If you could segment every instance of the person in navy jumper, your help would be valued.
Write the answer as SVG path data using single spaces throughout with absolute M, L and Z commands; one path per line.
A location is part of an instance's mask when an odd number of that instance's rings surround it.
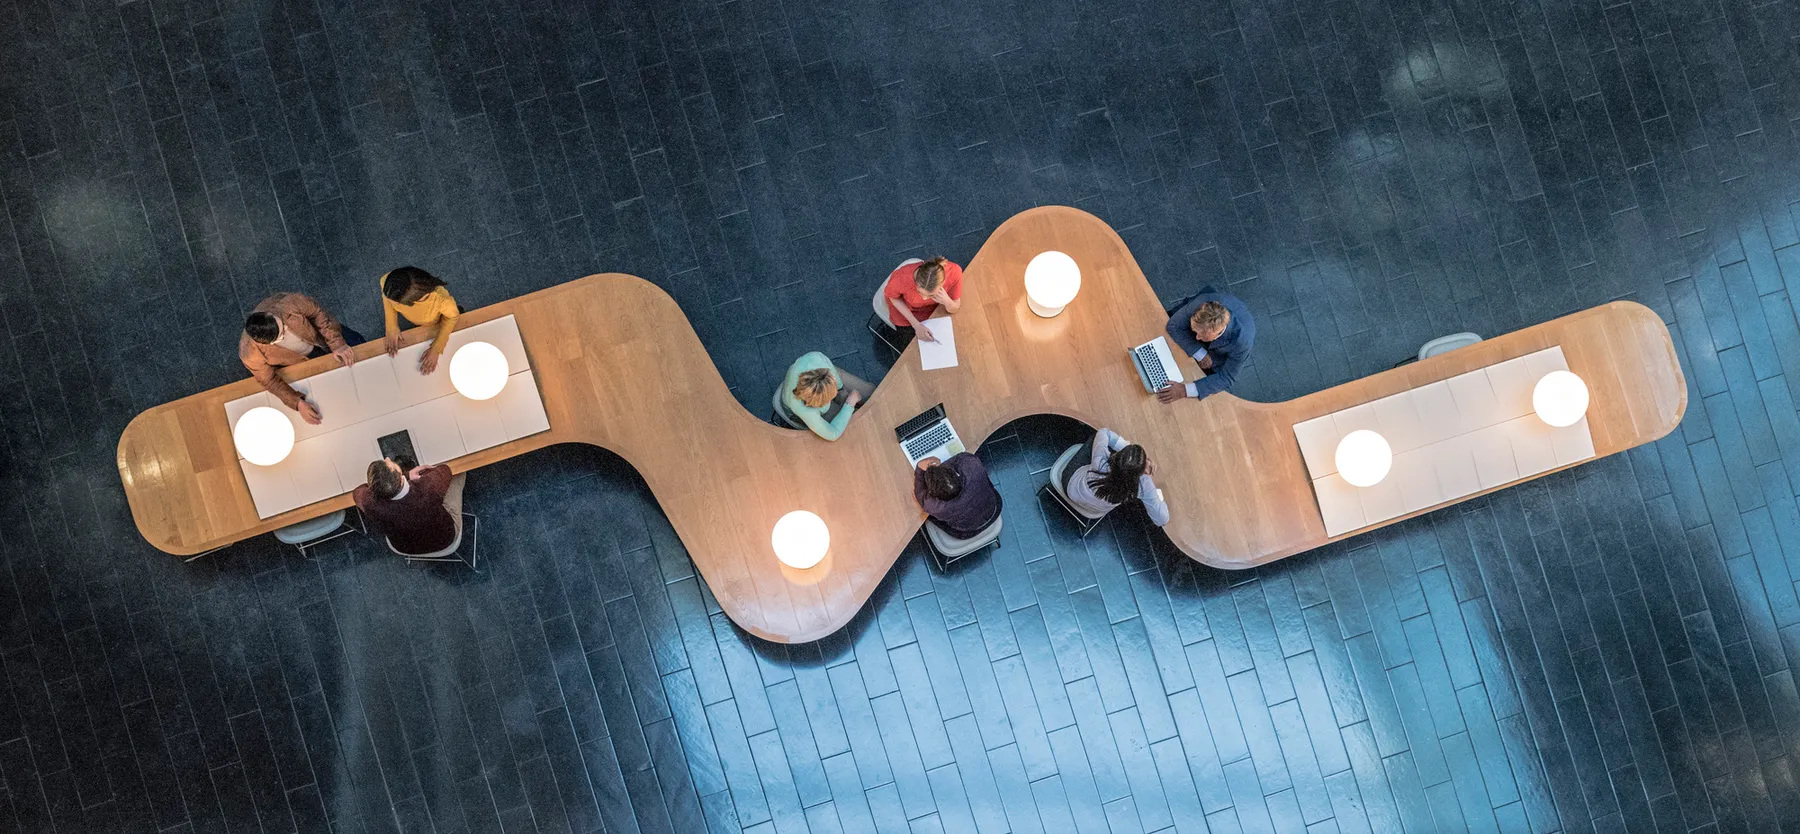
M 1192 356 L 1205 373 L 1204 377 L 1181 386 L 1169 385 L 1157 393 L 1158 400 L 1167 403 L 1190 397 L 1198 399 L 1230 389 L 1246 361 L 1254 343 L 1256 329 L 1253 315 L 1241 299 L 1208 286 L 1179 305 L 1172 313 L 1166 329 L 1171 342 L 1183 352 Z

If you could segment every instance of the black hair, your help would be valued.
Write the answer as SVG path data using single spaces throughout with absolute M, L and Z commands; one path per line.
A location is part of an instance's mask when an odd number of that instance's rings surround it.
M 924 470 L 924 485 L 926 494 L 939 501 L 949 501 L 960 495 L 964 485 L 964 478 L 961 472 L 950 466 L 941 463 Z
M 280 335 L 280 326 L 278 321 L 271 313 L 257 311 L 249 314 L 245 322 L 244 331 L 253 341 L 263 344 L 273 343 Z
M 1147 467 L 1147 455 L 1142 447 L 1132 443 L 1112 453 L 1109 459 L 1109 467 L 1106 473 L 1090 473 L 1088 484 L 1096 496 L 1109 504 L 1120 505 L 1138 496 L 1138 480 Z
M 416 289 L 423 295 L 431 292 L 439 287 L 446 286 L 445 282 L 423 269 L 409 265 L 396 268 L 388 273 L 383 282 L 383 295 L 394 302 L 402 302 L 409 292 Z

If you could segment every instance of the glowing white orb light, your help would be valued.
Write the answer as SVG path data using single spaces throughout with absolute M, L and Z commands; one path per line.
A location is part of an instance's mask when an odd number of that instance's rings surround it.
M 495 396 L 503 389 L 510 374 L 509 364 L 504 354 L 495 346 L 486 342 L 477 341 L 462 345 L 451 358 L 450 365 L 451 381 L 458 392 L 472 400 L 486 400 Z
M 236 449 L 243 458 L 253 464 L 261 466 L 271 466 L 284 460 L 292 450 L 295 440 L 295 429 L 289 417 L 280 410 L 267 406 L 259 406 L 244 413 L 233 428 L 233 438 Z
M 1025 280 L 1028 304 L 1034 313 L 1046 318 L 1058 315 L 1075 297 L 1079 291 L 1081 282 L 1080 268 L 1071 256 L 1058 251 L 1045 251 L 1035 256 L 1028 264 L 1025 271 Z
M 1338 471 L 1345 481 L 1356 487 L 1368 487 L 1376 485 L 1386 477 L 1392 465 L 1392 453 L 1390 445 L 1382 435 L 1370 430 L 1357 430 L 1348 434 L 1340 441 L 1335 454 L 1335 460 Z
M 1578 375 L 1566 370 L 1558 370 L 1546 374 L 1536 383 L 1533 393 L 1533 407 L 1538 416 L 1547 424 L 1554 427 L 1567 427 L 1579 421 L 1584 416 L 1590 401 L 1589 391 L 1585 383 Z
M 774 526 L 771 540 L 778 559 L 787 566 L 797 569 L 810 569 L 819 563 L 827 553 L 830 537 L 828 528 L 819 516 L 809 511 L 798 510 L 785 514 Z

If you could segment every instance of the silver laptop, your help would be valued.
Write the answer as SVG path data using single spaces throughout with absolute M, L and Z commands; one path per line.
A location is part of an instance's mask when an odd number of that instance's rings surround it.
M 1153 393 L 1161 390 L 1169 384 L 1182 384 L 1186 382 L 1164 335 L 1133 348 L 1129 351 L 1140 378 L 1147 391 Z
M 942 404 L 938 405 L 908 420 L 896 429 L 897 439 L 910 464 L 916 466 L 920 460 L 927 458 L 947 459 L 966 450 L 964 445 L 949 422 Z

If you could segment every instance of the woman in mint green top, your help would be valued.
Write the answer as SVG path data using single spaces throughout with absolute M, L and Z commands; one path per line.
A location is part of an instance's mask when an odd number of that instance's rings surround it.
M 819 436 L 834 441 L 842 435 L 857 405 L 874 391 L 871 384 L 836 367 L 825 354 L 815 351 L 803 355 L 790 366 L 780 392 L 783 407 Z

